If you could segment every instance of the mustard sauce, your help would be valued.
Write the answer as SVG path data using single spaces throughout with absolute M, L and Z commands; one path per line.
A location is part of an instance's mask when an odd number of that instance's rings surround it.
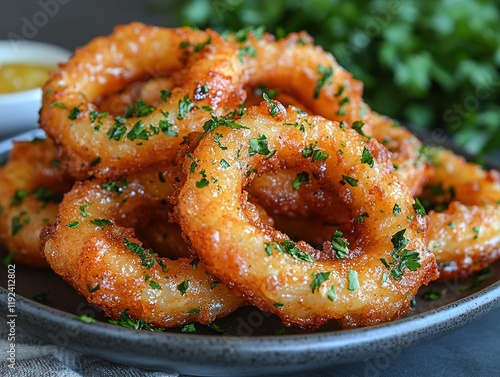
M 0 65 L 0 93 L 9 93 L 31 89 L 42 86 L 47 81 L 49 76 L 49 72 L 53 71 L 55 67 L 37 64 L 19 63 L 8 63 Z

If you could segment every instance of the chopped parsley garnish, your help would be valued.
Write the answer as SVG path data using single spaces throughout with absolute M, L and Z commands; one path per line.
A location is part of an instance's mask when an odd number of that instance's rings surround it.
M 78 107 L 74 107 L 70 112 L 68 116 L 68 119 L 72 120 L 76 120 L 81 112 L 81 109 Z
M 91 317 L 87 315 L 83 314 L 83 315 L 76 316 L 76 320 L 77 319 L 83 322 L 88 324 L 93 323 L 96 321 L 95 318 Z
M 331 244 L 336 253 L 336 255 L 339 259 L 343 259 L 349 252 L 349 247 L 348 249 L 349 244 L 348 240 L 344 237 L 343 236 L 343 232 L 336 230 L 333 235 L 332 238 Z
M 196 270 L 198 265 L 200 261 L 201 260 L 197 257 L 195 257 L 190 263 L 191 267 L 192 265 L 193 270 Z
M 365 134 L 362 128 L 364 126 L 364 122 L 360 120 L 356 121 L 354 121 L 351 126 L 351 128 L 358 132 L 361 135 L 368 138 L 372 138 L 369 135 Z
M 138 255 L 140 258 L 142 262 L 142 266 L 146 267 L 147 268 L 151 268 L 153 265 L 155 260 L 154 258 L 158 255 L 155 253 L 151 253 L 148 249 L 144 249 L 143 247 L 138 244 L 128 240 L 127 238 L 124 238 L 124 243 L 125 247 L 133 253 Z
M 264 135 L 259 135 L 258 138 L 253 138 L 249 140 L 249 156 L 253 156 L 257 154 L 262 155 L 270 157 L 269 158 L 273 156 L 276 151 L 270 151 L 268 146 L 267 137 Z
M 127 138 L 132 141 L 134 141 L 138 139 L 141 140 L 148 140 L 151 134 L 146 128 L 145 129 L 146 125 L 143 120 L 139 120 L 139 121 L 135 123 L 131 130 L 127 133 Z
M 160 284 L 158 282 L 154 281 L 152 277 L 146 274 L 145 279 L 145 281 L 149 282 L 149 285 L 152 289 L 161 290 L 162 288 Z
M 62 108 L 60 109 L 65 109 L 67 108 L 66 105 L 63 104 L 59 102 L 54 102 L 49 106 L 53 107 Z
M 411 271 L 415 271 L 422 266 L 418 263 L 419 255 L 417 252 L 409 250 L 405 248 L 408 245 L 409 241 L 404 235 L 406 228 L 397 232 L 392 236 L 391 241 L 393 245 L 393 249 L 391 253 L 392 260 L 390 263 L 384 258 L 380 259 L 384 266 L 389 269 L 394 280 L 401 280 L 404 273 L 404 268 L 406 267 Z
M 362 213 L 362 214 L 357 216 L 357 220 L 361 223 L 364 223 L 364 219 L 369 217 L 368 213 L 366 212 Z
M 23 189 L 20 189 L 16 190 L 13 197 L 11 201 L 11 205 L 15 206 L 21 204 L 24 198 L 26 198 L 29 194 L 27 190 Z
M 330 156 L 326 153 L 317 148 L 318 143 L 317 141 L 313 144 L 311 144 L 303 149 L 301 153 L 304 158 L 308 158 L 311 157 L 311 162 L 318 161 L 324 161 Z
M 400 206 L 396 203 L 393 208 L 393 212 L 394 216 L 398 216 L 401 212 L 401 210 Z
M 243 46 L 239 48 L 238 58 L 240 62 L 244 63 L 244 57 L 246 56 L 255 57 L 256 55 L 256 51 L 253 47 L 249 46 Z
M 361 159 L 361 163 L 365 163 L 369 165 L 371 169 L 374 165 L 374 160 L 372 155 L 369 149 L 365 146 L 362 153 Z
M 107 136 L 109 139 L 118 141 L 123 140 L 125 136 L 127 131 L 127 127 L 125 125 L 126 121 L 123 117 L 117 116 L 116 115 L 114 124 L 110 127 L 107 133 Z
M 176 118 L 180 120 L 184 119 L 188 112 L 190 112 L 194 107 L 194 102 L 190 100 L 188 95 L 186 94 L 182 100 L 179 100 L 178 107 L 179 112 Z
M 279 113 L 279 108 L 273 100 L 269 97 L 267 93 L 263 93 L 263 97 L 264 99 L 267 103 L 269 107 L 269 114 L 274 117 L 276 115 Z
M 18 216 L 14 216 L 11 220 L 12 232 L 12 236 L 15 236 L 23 227 L 25 225 L 29 224 L 30 220 L 30 219 L 26 211 L 22 211 Z
M 321 90 L 325 85 L 331 82 L 333 74 L 333 68 L 331 67 L 326 67 L 320 64 L 317 68 L 317 72 L 319 73 L 319 77 L 317 81 L 316 86 L 314 90 L 313 98 L 318 98 Z
M 146 104 L 143 99 L 139 99 L 135 101 L 133 105 L 128 105 L 125 111 L 124 116 L 125 118 L 138 117 L 144 117 L 150 115 L 155 109 L 155 107 Z
M 32 299 L 37 302 L 41 303 L 42 304 L 47 304 L 47 297 L 49 294 L 49 292 L 46 292 L 42 291 L 35 294 Z
M 225 159 L 221 159 L 220 161 L 220 165 L 223 169 L 227 169 L 226 168 L 230 167 L 230 165 Z
M 194 323 L 189 324 L 185 325 L 181 328 L 181 332 L 184 333 L 196 333 L 197 331 Z
M 167 99 L 171 97 L 172 94 L 170 90 L 160 90 L 160 95 L 162 104 L 163 103 L 165 103 Z
M 104 182 L 102 185 L 103 188 L 109 191 L 116 192 L 118 196 L 119 195 L 125 191 L 128 187 L 128 180 L 129 179 L 125 178 L 120 180 L 109 182 Z
M 220 126 L 224 126 L 228 127 L 232 129 L 238 129 L 243 128 L 248 129 L 248 127 L 240 125 L 236 123 L 229 120 L 228 118 L 224 117 L 218 117 L 213 113 L 211 113 L 211 119 L 205 122 L 203 126 L 204 133 L 199 136 L 198 141 L 202 139 L 206 134 L 214 130 L 218 127 Z
M 309 180 L 309 174 L 306 172 L 300 172 L 302 173 L 298 173 L 296 177 L 292 183 L 292 188 L 293 190 L 297 190 L 302 184 L 302 183 L 310 181 Z
M 72 229 L 76 229 L 78 227 L 79 223 L 78 221 L 72 221 L 68 223 L 67 222 L 66 226 L 72 228 Z
M 102 227 L 109 225 L 112 225 L 113 223 L 111 220 L 103 218 L 100 218 L 96 219 L 91 219 L 90 222 L 95 225 Z
M 344 175 L 342 175 L 343 179 L 341 182 L 341 184 L 343 184 L 347 183 L 351 186 L 356 187 L 358 183 L 358 179 L 356 179 L 352 177 Z
M 348 275 L 348 288 L 350 291 L 354 291 L 360 288 L 360 286 L 358 276 L 358 272 L 354 270 L 349 270 Z
M 189 280 L 185 280 L 177 286 L 177 288 L 181 294 L 182 295 L 184 295 L 186 292 L 189 286 Z
M 313 280 L 310 285 L 313 294 L 314 292 L 320 288 L 321 284 L 329 279 L 330 273 L 331 272 L 321 272 L 317 273 L 312 273 Z
M 206 177 L 206 173 L 204 169 L 202 169 L 199 173 L 202 177 L 199 182 L 197 180 L 195 184 L 197 188 L 203 188 L 209 185 L 209 181 Z
M 424 207 L 421 203 L 418 198 L 415 198 L 415 201 L 413 205 L 412 205 L 416 213 L 420 215 L 424 216 L 426 215 L 426 211 Z
M 108 322 L 112 324 L 119 325 L 121 326 L 138 330 L 145 329 L 143 330 L 157 331 L 161 331 L 164 329 L 153 327 L 155 326 L 149 325 L 145 320 L 138 320 L 134 321 L 127 312 L 130 309 L 126 309 L 126 310 L 120 313 L 120 320 L 109 320 Z
M 327 292 L 327 296 L 330 301 L 334 301 L 336 298 L 336 286 L 334 285 L 332 285 L 330 290 Z
M 309 262 L 314 262 L 314 258 L 310 254 L 306 253 L 299 249 L 293 241 L 289 240 L 284 240 L 278 243 L 275 242 L 266 244 L 265 249 L 267 255 L 272 255 L 272 247 L 279 252 L 288 254 L 292 256 L 293 258 L 303 260 Z

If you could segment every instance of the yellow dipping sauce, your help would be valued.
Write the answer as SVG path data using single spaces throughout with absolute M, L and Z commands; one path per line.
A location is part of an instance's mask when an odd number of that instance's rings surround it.
M 47 81 L 49 76 L 49 72 L 53 71 L 55 67 L 36 64 L 22 63 L 6 63 L 0 66 L 0 93 L 9 93 L 31 89 L 42 86 Z

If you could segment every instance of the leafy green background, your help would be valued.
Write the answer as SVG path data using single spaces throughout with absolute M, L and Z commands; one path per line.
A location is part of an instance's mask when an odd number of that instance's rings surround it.
M 254 1 L 232 0 L 185 0 L 173 9 L 161 0 L 157 0 L 157 6 L 167 6 L 168 12 L 175 12 L 180 24 L 187 24 L 201 28 L 211 27 L 220 30 L 237 30 L 246 26 L 265 26 L 266 30 L 281 36 L 293 31 L 306 30 L 327 50 L 331 51 L 339 62 L 365 83 L 365 100 L 378 112 L 392 116 L 418 129 L 435 129 L 444 130 L 469 152 L 476 155 L 500 150 L 500 13 L 497 0 L 372 0 L 368 1 L 360 0 L 258 0 Z

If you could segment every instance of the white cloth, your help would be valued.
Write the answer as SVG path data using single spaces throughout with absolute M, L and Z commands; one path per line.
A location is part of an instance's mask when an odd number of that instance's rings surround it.
M 136 368 L 119 365 L 97 358 L 88 356 L 60 347 L 50 344 L 20 328 L 16 327 L 15 342 L 15 362 L 12 369 L 9 365 L 13 363 L 7 360 L 10 344 L 8 340 L 8 327 L 4 318 L 0 316 L 0 376 L 5 377 L 117 377 L 181 377 L 177 374 L 148 371 Z

